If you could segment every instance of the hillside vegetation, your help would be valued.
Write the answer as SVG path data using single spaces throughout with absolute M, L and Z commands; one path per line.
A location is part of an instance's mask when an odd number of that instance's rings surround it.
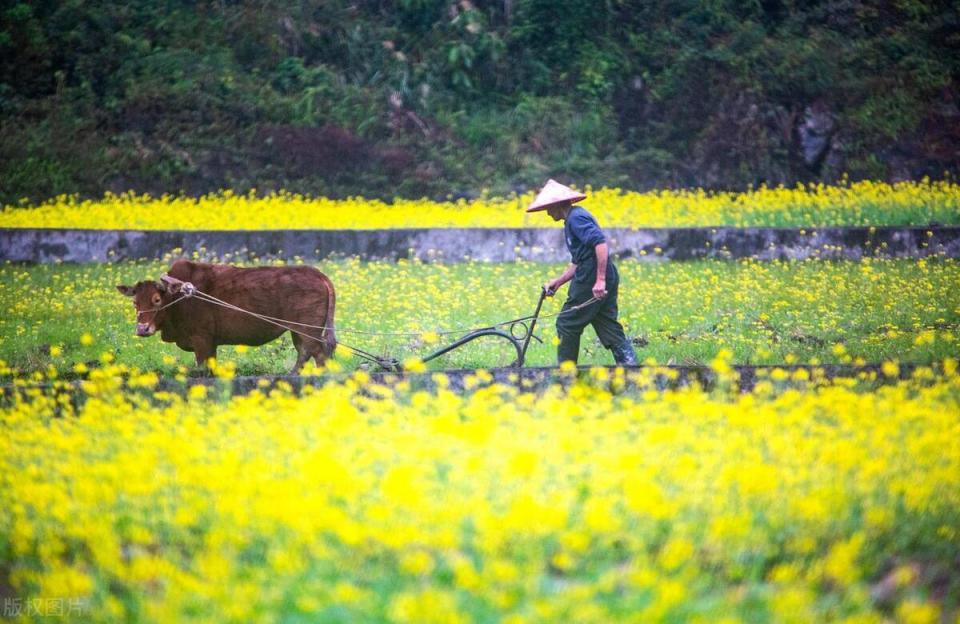
M 195 195 L 223 189 L 287 190 L 331 197 L 446 197 L 530 190 L 551 175 L 581 184 L 638 189 L 692 187 L 738 190 L 750 185 L 859 179 L 900 180 L 956 173 L 960 159 L 960 10 L 953 1 L 876 0 L 758 1 L 628 0 L 462 0 L 146 1 L 0 1 L 0 202 L 39 201 L 64 192 L 99 197 L 106 191 L 179 192 Z

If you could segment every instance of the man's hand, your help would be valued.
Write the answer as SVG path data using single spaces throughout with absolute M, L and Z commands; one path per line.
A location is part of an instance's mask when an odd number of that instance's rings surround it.
M 560 287 L 570 281 L 574 276 L 576 269 L 576 265 L 571 263 L 560 276 L 549 281 L 542 286 L 544 293 L 548 296 L 552 297 Z
M 605 279 L 598 279 L 594 285 L 592 291 L 594 298 L 601 299 L 606 296 L 607 293 Z

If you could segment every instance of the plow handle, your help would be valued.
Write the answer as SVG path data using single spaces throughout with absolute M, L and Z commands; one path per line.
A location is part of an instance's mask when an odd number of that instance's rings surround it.
M 518 369 L 523 367 L 525 356 L 530 341 L 534 334 L 536 323 L 542 307 L 542 305 L 547 293 L 545 288 L 541 288 L 540 296 L 535 311 L 531 320 L 529 330 L 524 340 L 517 364 Z

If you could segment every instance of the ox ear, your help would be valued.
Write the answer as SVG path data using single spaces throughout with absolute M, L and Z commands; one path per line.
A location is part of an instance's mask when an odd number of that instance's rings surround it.
M 119 292 L 125 296 L 133 297 L 135 292 L 135 287 L 126 285 L 117 285 L 116 287 Z

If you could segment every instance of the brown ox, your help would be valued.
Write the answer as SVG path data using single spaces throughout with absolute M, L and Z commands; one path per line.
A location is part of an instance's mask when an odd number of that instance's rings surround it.
M 178 260 L 166 274 L 175 279 L 168 283 L 141 280 L 133 286 L 118 285 L 117 290 L 133 299 L 137 314 L 137 336 L 147 337 L 159 330 L 163 341 L 176 343 L 183 350 L 194 352 L 198 367 L 214 356 L 219 345 L 238 344 L 256 346 L 272 341 L 289 329 L 298 355 L 293 371 L 297 373 L 311 356 L 320 365 L 333 354 L 336 344 L 334 325 L 335 294 L 332 282 L 320 271 L 311 267 L 269 267 L 243 268 Z M 245 310 L 291 322 L 282 327 L 239 311 L 228 309 L 195 296 L 185 296 L 181 282 L 189 282 L 199 291 Z M 303 325 L 328 328 L 323 330 Z

